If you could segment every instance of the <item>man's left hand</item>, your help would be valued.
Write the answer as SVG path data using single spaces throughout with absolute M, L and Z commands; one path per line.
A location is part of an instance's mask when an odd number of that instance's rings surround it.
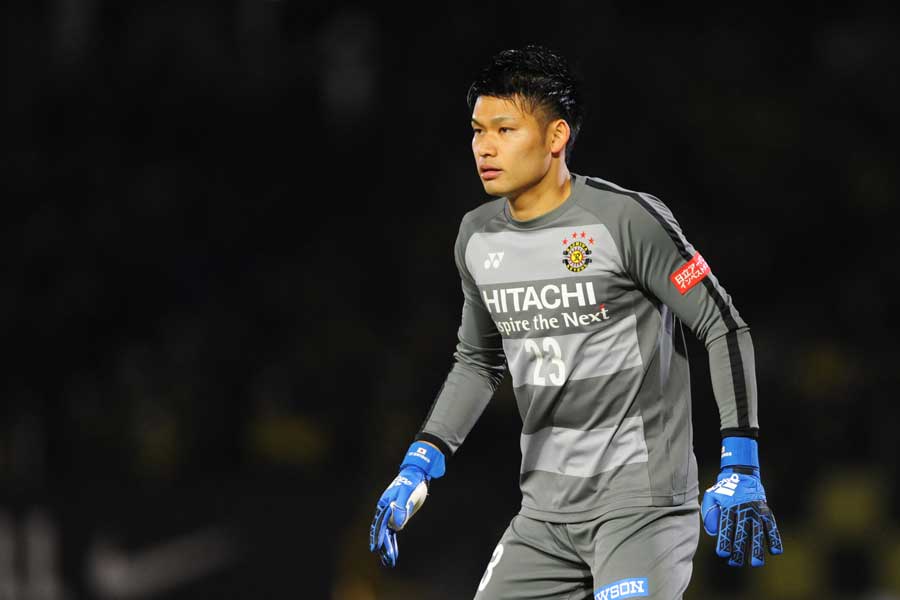
M 782 541 L 773 514 L 767 503 L 765 492 L 760 479 L 756 439 L 726 436 L 723 441 L 721 469 L 717 483 L 705 491 L 701 508 L 704 528 L 709 535 L 717 536 L 716 553 L 723 558 L 729 558 L 728 565 L 742 567 L 749 544 L 751 552 L 750 564 L 754 567 L 762 566 L 764 562 L 764 546 L 768 547 L 770 553 L 774 555 L 783 553 Z

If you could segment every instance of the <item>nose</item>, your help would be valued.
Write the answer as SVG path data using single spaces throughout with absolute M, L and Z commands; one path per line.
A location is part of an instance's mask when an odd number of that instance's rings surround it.
M 490 138 L 490 137 L 486 135 L 476 139 L 473 143 L 473 148 L 474 152 L 477 157 L 487 157 L 496 156 L 496 146 Z

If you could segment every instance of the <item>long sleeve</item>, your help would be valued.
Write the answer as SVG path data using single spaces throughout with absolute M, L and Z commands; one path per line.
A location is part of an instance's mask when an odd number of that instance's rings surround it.
M 742 319 L 728 294 L 712 272 L 710 266 L 688 241 L 671 211 L 655 197 L 645 194 L 634 194 L 637 201 L 625 222 L 624 262 L 634 280 L 644 289 L 670 308 L 680 320 L 688 326 L 708 351 L 712 387 L 718 407 L 723 434 L 755 437 L 758 431 L 757 394 L 753 345 L 748 326 Z
M 500 334 L 481 299 L 478 290 L 465 262 L 465 246 L 470 233 L 470 219 L 463 219 L 455 246 L 455 260 L 460 275 L 464 299 L 456 349 L 453 355 L 453 365 L 438 393 L 416 439 L 434 443 L 448 456 L 456 452 L 481 415 L 505 375 L 507 368 Z

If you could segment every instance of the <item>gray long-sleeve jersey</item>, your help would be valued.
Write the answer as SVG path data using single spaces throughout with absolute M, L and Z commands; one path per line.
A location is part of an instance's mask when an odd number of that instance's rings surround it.
M 573 174 L 570 197 L 553 211 L 525 223 L 512 219 L 505 197 L 490 201 L 463 216 L 454 251 L 465 297 L 454 363 L 416 439 L 430 441 L 450 455 L 460 447 L 509 369 L 522 422 L 520 483 L 523 515 L 554 522 L 574 522 L 593 518 L 618 507 L 679 504 L 697 497 L 697 467 L 692 445 L 689 367 L 681 323 L 685 323 L 708 350 L 712 384 L 724 434 L 754 437 L 758 428 L 754 355 L 749 329 L 701 255 L 688 243 L 671 211 L 656 197 L 625 189 L 601 179 Z

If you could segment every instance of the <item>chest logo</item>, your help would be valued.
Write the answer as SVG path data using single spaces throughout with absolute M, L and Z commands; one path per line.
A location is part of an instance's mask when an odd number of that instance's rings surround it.
M 592 253 L 590 246 L 594 245 L 595 241 L 593 237 L 587 238 L 586 232 L 573 232 L 570 237 L 567 237 L 562 240 L 564 246 L 562 262 L 569 271 L 574 272 L 582 272 L 593 260 L 589 257 Z
M 488 253 L 488 258 L 484 262 L 484 268 L 487 269 L 492 269 L 490 268 L 498 269 L 503 259 L 505 252 Z

